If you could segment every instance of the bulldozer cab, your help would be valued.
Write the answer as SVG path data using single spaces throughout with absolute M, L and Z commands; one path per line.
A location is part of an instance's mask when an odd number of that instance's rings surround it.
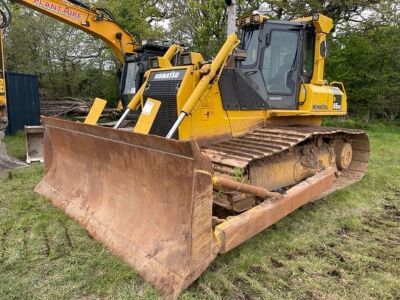
M 315 42 L 315 27 L 311 24 L 267 20 L 260 24 L 251 24 L 240 29 L 241 48 L 246 52 L 246 58 L 237 63 L 236 69 L 225 69 L 220 80 L 220 86 L 225 110 L 243 110 L 276 109 L 294 110 L 298 109 L 299 92 L 301 84 L 310 83 L 313 73 Z M 252 88 L 252 97 L 241 95 L 242 91 L 248 91 L 251 86 L 256 86 L 256 89 Z M 236 86 L 233 91 L 231 86 Z

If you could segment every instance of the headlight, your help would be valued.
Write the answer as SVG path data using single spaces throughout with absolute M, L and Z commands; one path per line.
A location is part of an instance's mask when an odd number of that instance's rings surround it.
M 149 68 L 152 69 L 159 68 L 159 66 L 158 57 L 150 57 L 149 60 Z
M 261 16 L 257 14 L 258 15 L 254 15 L 253 18 L 255 23 L 260 23 L 261 19 Z
M 193 64 L 192 61 L 190 52 L 185 52 L 187 53 L 183 53 L 180 57 L 180 65 L 189 65 Z

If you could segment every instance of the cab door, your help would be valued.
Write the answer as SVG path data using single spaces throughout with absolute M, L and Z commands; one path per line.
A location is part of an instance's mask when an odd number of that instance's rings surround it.
M 270 109 L 297 109 L 297 104 L 299 85 L 301 79 L 300 74 L 300 66 L 302 49 L 301 46 L 303 26 L 288 22 L 286 23 L 270 21 L 265 24 L 264 29 L 265 47 L 262 49 L 260 57 L 260 68 L 267 94 L 267 103 Z

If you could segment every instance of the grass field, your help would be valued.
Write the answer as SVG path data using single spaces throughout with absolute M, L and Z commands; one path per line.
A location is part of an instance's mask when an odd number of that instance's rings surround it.
M 390 299 L 400 299 L 400 127 L 395 125 L 374 124 L 365 126 L 369 133 L 372 146 L 372 156 L 369 171 L 363 181 L 302 208 L 228 254 L 219 256 L 205 273 L 186 291 L 182 294 L 181 299 Z M 44 173 L 41 165 L 34 166 L 14 171 L 0 179 L 0 299 L 159 299 L 159 294 L 138 276 L 135 271 L 110 254 L 101 244 L 90 238 L 86 232 L 45 200 L 34 193 L 33 189 Z M 24 143 L 22 134 L 7 138 L 9 152 L 18 158 L 24 155 Z M 348 122 L 346 126 L 356 125 Z

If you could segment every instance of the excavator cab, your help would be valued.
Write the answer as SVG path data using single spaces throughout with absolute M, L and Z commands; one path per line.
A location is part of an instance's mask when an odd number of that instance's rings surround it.
M 125 62 L 122 69 L 120 76 L 120 81 L 119 85 L 120 97 L 123 107 L 126 107 L 129 101 L 136 93 L 139 89 L 143 82 L 144 73 L 149 69 L 149 59 L 152 57 L 160 57 L 164 55 L 167 51 L 168 47 L 156 44 L 146 44 L 136 49 L 134 53 L 125 55 Z

